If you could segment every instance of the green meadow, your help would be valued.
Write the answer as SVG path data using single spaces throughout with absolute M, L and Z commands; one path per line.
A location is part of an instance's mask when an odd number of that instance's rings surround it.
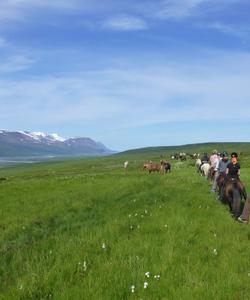
M 196 173 L 193 159 L 182 162 L 171 160 L 170 154 L 182 149 L 178 148 L 152 148 L 133 151 L 107 157 L 82 159 L 25 165 L 0 169 L 0 177 L 7 177 L 6 181 L 0 182 L 0 199 L 1 203 L 0 224 L 0 299 L 84 299 L 88 300 L 139 299 L 147 300 L 168 299 L 250 299 L 250 226 L 236 222 L 231 217 L 226 206 L 220 203 L 210 191 L 210 182 Z M 217 150 L 242 151 L 240 159 L 242 180 L 250 192 L 250 148 L 249 144 L 235 145 L 220 145 L 208 144 L 196 145 L 182 151 L 210 151 L 216 146 Z M 171 173 L 164 174 L 154 173 L 150 174 L 142 170 L 142 164 L 150 159 L 158 163 L 162 157 L 170 161 L 172 165 Z M 123 164 L 125 160 L 129 161 L 128 169 L 124 171 Z

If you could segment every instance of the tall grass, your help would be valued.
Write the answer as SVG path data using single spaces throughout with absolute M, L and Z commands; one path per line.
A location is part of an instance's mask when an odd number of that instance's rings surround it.
M 159 155 L 148 154 L 142 157 L 134 153 L 129 157 L 129 166 L 127 171 L 123 170 L 123 160 L 125 156 L 114 156 L 109 158 L 91 159 L 23 166 L 1 170 L 0 175 L 9 178 L 0 184 L 1 213 L 0 218 L 0 280 L 0 299 L 9 299 L 153 299 L 249 299 L 250 291 L 250 265 L 249 254 L 250 232 L 249 225 L 239 224 L 231 218 L 226 207 L 217 200 L 214 195 L 209 193 L 210 185 L 208 181 L 196 173 L 193 161 L 181 162 L 173 162 L 173 171 L 169 174 L 150 174 L 143 172 L 141 166 L 144 159 L 159 159 Z M 242 179 L 248 190 L 250 186 L 250 165 L 246 160 L 242 160 Z M 148 288 L 143 288 L 146 281 Z

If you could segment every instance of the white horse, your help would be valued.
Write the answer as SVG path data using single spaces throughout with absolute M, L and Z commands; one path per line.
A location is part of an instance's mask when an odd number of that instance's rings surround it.
M 208 176 L 210 168 L 210 164 L 209 163 L 205 163 L 200 167 L 202 168 L 200 168 L 203 175 L 208 178 Z
M 197 158 L 199 159 L 196 159 L 195 166 L 197 170 L 197 172 L 199 172 L 199 168 L 200 168 L 202 161 L 201 163 L 201 159 Z

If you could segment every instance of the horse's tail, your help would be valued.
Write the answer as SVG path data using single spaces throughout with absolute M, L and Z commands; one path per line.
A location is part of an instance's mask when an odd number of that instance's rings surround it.
M 239 180 L 237 180 L 237 186 L 240 192 L 241 198 L 242 196 L 245 200 L 247 199 L 247 195 L 245 187 L 243 183 Z

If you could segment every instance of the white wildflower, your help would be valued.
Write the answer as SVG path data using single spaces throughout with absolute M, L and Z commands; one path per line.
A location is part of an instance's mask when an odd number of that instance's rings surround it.
M 135 286 L 133 284 L 131 287 L 131 291 L 133 294 L 135 290 Z
M 83 270 L 86 271 L 87 269 L 87 264 L 85 260 L 83 263 Z
M 158 280 L 160 279 L 160 275 L 154 275 L 154 278 Z
M 144 288 L 145 290 L 148 286 L 148 282 L 144 282 Z
M 145 214 L 147 214 L 148 213 L 146 209 L 145 210 Z
M 214 256 L 215 255 L 217 255 L 218 254 L 216 249 L 213 249 Z
M 150 272 L 146 272 L 145 275 L 145 276 L 149 278 L 150 276 Z
M 106 250 L 106 246 L 104 242 L 103 241 L 102 248 L 102 249 Z

